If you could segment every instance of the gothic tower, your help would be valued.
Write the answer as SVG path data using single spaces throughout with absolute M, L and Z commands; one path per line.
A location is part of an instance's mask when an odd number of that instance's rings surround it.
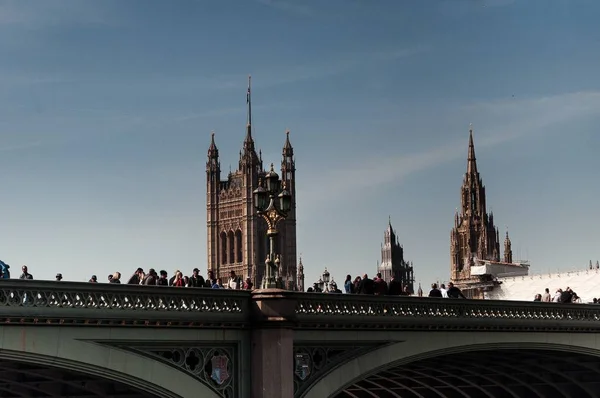
M 302 262 L 302 258 L 300 257 L 297 269 L 297 290 L 301 292 L 304 292 L 304 278 L 305 280 L 304 273 L 304 267 Z
M 259 180 L 265 176 L 261 152 L 257 154 L 253 136 L 251 104 L 251 82 L 249 77 L 247 95 L 247 121 L 244 141 L 239 156 L 238 169 L 229 173 L 226 180 L 221 180 L 219 155 L 213 134 L 208 153 L 208 159 L 206 167 L 207 179 L 207 251 L 208 269 L 214 271 L 217 276 L 226 280 L 231 270 L 235 271 L 237 275 L 244 278 L 250 277 L 255 286 L 259 286 L 265 271 L 265 261 L 268 251 L 268 240 L 266 236 L 266 222 L 256 214 L 252 192 L 258 187 Z M 280 254 L 282 259 L 282 268 L 295 278 L 296 274 L 296 232 L 295 163 L 293 159 L 293 149 L 290 143 L 288 133 L 284 147 L 284 159 L 281 178 L 287 183 L 286 188 L 292 193 L 293 209 L 289 218 L 278 225 L 281 232 L 276 247 L 276 253 Z
M 461 189 L 461 210 L 455 214 L 455 224 L 450 236 L 451 246 L 451 280 L 458 285 L 470 282 L 471 276 L 470 269 L 476 260 L 487 260 L 499 262 L 500 250 L 498 231 L 494 224 L 493 215 L 486 212 L 486 200 L 485 189 L 477 168 L 473 138 L 473 131 L 471 127 L 469 140 L 467 168 Z
M 292 206 L 287 218 L 279 222 L 279 233 L 280 249 L 278 251 L 281 255 L 283 275 L 283 279 L 289 281 L 296 281 L 296 260 L 297 256 L 296 251 L 296 172 L 294 155 L 294 151 L 289 138 L 289 131 L 286 131 L 286 140 L 282 150 L 281 172 L 280 176 L 285 187 L 291 195 L 292 199 Z
M 413 293 L 414 274 L 412 264 L 404 260 L 403 246 L 399 242 L 396 233 L 392 227 L 390 218 L 386 229 L 384 232 L 384 241 L 381 247 L 381 262 L 377 268 L 377 272 L 382 274 L 382 279 L 389 283 L 392 278 L 401 282 L 403 287 L 407 286 L 410 292 Z
M 208 150 L 208 159 L 206 164 L 207 184 L 207 196 L 206 200 L 207 206 L 207 252 L 209 268 L 218 274 L 220 261 L 219 248 L 219 222 L 218 201 L 221 182 L 220 177 L 220 169 L 219 154 L 215 142 L 215 135 L 213 131 L 211 135 L 211 143 Z
M 512 255 L 511 241 L 509 237 L 508 231 L 507 230 L 504 245 L 504 262 L 507 263 L 512 263 L 513 260 Z

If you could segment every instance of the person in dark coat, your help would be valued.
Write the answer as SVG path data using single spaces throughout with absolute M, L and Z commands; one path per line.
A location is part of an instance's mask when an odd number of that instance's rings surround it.
M 358 294 L 362 294 L 373 295 L 374 293 L 374 283 L 372 279 L 368 278 L 368 274 L 364 274 L 363 277 L 360 282 L 358 288 Z
M 448 284 L 448 289 L 447 293 L 449 298 L 453 299 L 457 299 L 460 298 L 467 299 L 466 298 L 463 294 L 459 288 L 455 287 L 453 283 L 451 282 L 449 283 Z
M 438 288 L 437 284 L 435 283 L 434 282 L 431 286 L 432 289 L 431 289 L 429 293 L 429 297 L 441 298 L 443 297 L 442 293 Z

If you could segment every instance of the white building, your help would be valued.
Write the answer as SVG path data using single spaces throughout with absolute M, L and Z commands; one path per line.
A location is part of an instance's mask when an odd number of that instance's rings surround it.
M 577 270 L 552 273 L 547 273 L 503 276 L 498 274 L 493 288 L 486 291 L 484 294 L 485 299 L 498 300 L 506 300 L 533 301 L 536 294 L 543 294 L 547 287 L 553 296 L 557 290 L 569 287 L 580 297 L 582 303 L 592 302 L 594 298 L 600 298 L 600 268 L 597 262 L 595 267 L 589 267 Z

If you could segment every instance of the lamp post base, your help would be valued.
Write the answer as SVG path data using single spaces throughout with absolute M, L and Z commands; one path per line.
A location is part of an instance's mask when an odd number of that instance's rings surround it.
M 270 278 L 264 277 L 262 281 L 261 288 L 264 289 L 282 289 L 284 288 L 282 283 L 275 278 Z

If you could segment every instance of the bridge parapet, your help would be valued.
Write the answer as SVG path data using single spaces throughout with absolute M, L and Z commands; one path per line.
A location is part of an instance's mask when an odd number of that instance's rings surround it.
M 600 328 L 600 308 L 592 305 L 507 301 L 435 299 L 429 298 L 306 293 L 272 290 L 249 292 L 224 289 L 201 289 L 153 286 L 22 280 L 0 280 L 0 323 L 112 326 L 130 326 L 228 328 L 284 327 L 294 329 L 367 329 L 418 330 L 497 330 L 598 332 Z
M 250 326 L 250 296 L 249 292 L 220 289 L 187 289 L 172 287 L 111 284 L 21 280 L 0 280 L 0 323 L 108 326 L 206 327 L 246 328 Z
M 421 330 L 454 330 L 458 331 L 477 330 L 563 331 L 596 332 L 600 329 L 600 308 L 593 305 L 532 302 L 440 299 L 432 298 L 327 294 L 317 293 L 294 293 L 291 298 L 296 299 L 295 312 L 296 328 L 333 329 L 370 329 Z

